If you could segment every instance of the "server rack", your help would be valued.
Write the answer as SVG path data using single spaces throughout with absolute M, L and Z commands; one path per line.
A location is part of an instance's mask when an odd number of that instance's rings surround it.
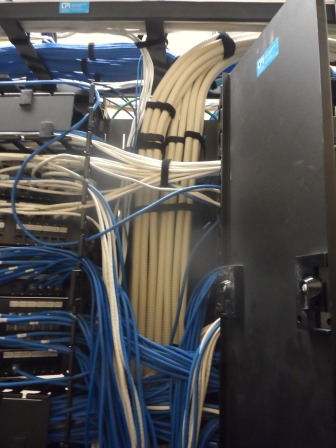
M 159 18 L 159 27 L 162 33 L 163 25 L 178 28 L 182 25 L 176 23 L 187 21 L 197 22 L 196 27 L 200 27 L 201 22 L 211 22 L 217 27 L 218 21 L 225 22 L 246 22 L 265 23 L 271 19 L 281 6 L 280 4 L 256 4 L 246 3 L 238 5 L 234 2 L 219 8 L 216 2 L 207 2 L 206 9 L 203 5 L 196 2 L 191 7 L 189 2 L 183 3 L 177 2 L 173 5 L 163 2 L 156 2 L 157 4 L 150 2 L 142 2 L 142 5 L 135 1 L 131 8 L 129 3 L 123 5 L 120 1 L 113 5 L 102 2 L 91 3 L 91 10 L 89 15 L 84 18 L 80 16 L 64 18 L 64 16 L 60 17 L 58 13 L 58 4 L 49 4 L 45 3 L 41 4 L 26 4 L 21 8 L 14 4 L 0 4 L 0 15 L 3 22 L 3 27 L 5 27 L 5 22 L 11 21 L 23 25 L 22 29 L 29 31 L 38 30 L 44 30 L 46 26 L 51 30 L 57 30 L 68 29 L 70 19 L 72 29 L 77 31 L 84 28 L 92 30 L 101 30 L 102 26 L 106 29 L 110 27 L 111 23 L 105 21 L 107 9 L 111 8 L 110 16 L 116 21 L 122 21 L 123 26 L 138 24 L 139 30 L 144 29 L 151 19 L 155 20 Z M 223 317 L 223 327 L 224 331 L 229 337 L 228 342 L 236 337 L 237 332 L 239 341 L 239 328 L 241 324 L 239 321 L 239 303 L 237 303 L 237 322 Z M 229 446 L 239 446 L 237 435 L 238 431 L 237 427 L 233 424 L 233 433 L 225 431 L 229 429 L 232 422 L 230 419 L 223 421 L 223 426 L 225 433 L 223 439 L 229 440 Z M 225 362 L 225 370 L 222 374 L 226 376 L 229 385 L 234 387 L 235 365 L 229 355 Z M 239 74 L 232 76 L 232 83 L 229 89 L 231 92 L 231 98 L 236 95 L 238 89 L 234 90 L 235 82 L 240 83 Z M 335 23 L 335 15 L 333 5 L 327 5 L 327 16 L 330 23 Z M 316 342 L 316 345 L 321 345 L 321 357 L 325 357 L 324 351 L 325 339 L 329 337 L 325 335 L 316 336 L 317 341 L 323 340 L 324 342 Z M 322 406 L 328 416 L 333 414 L 329 412 L 330 406 L 330 398 L 324 395 L 325 399 L 320 401 L 325 403 Z M 235 198 L 235 190 L 236 186 L 234 182 L 230 182 L 230 191 L 232 192 L 230 204 L 238 203 Z M 325 243 L 323 249 L 318 251 L 306 250 L 298 251 L 299 253 L 295 256 L 306 255 L 313 252 L 326 253 Z M 228 257 L 225 261 L 225 264 L 230 265 L 236 263 L 241 263 L 240 257 Z M 331 416 L 325 424 L 325 430 L 323 434 L 329 434 L 333 425 Z M 305 427 L 302 427 L 299 432 L 301 441 L 301 435 L 304 440 L 308 440 L 308 446 L 311 441 L 308 434 L 302 436 L 305 432 Z M 328 443 L 324 446 L 333 446 L 328 444 L 332 439 L 327 435 L 319 439 L 314 439 L 319 441 L 322 440 Z M 301 12 L 304 12 L 303 18 L 307 12 L 305 5 L 300 5 L 298 16 L 302 16 Z M 326 373 L 325 377 L 328 378 L 329 386 L 331 383 L 329 367 L 321 374 Z M 230 230 L 234 228 L 233 221 L 228 222 L 224 221 L 224 227 L 229 224 Z M 332 280 L 329 279 L 328 286 L 328 291 L 332 290 Z M 238 134 L 234 134 L 234 129 L 230 126 L 229 128 L 231 137 Z M 235 106 L 231 102 L 233 110 L 231 117 L 233 117 L 237 106 Z M 323 7 L 319 4 L 319 13 L 321 16 Z M 227 401 L 222 410 L 228 405 L 229 406 L 233 402 Z M 316 244 L 320 247 L 326 242 L 322 237 L 322 244 Z M 235 163 L 235 159 L 230 159 L 231 166 Z M 325 207 L 324 203 L 317 202 L 322 208 Z M 329 258 L 329 269 L 330 267 L 330 249 L 328 246 Z M 230 233 L 230 241 L 235 241 L 231 233 Z M 245 269 L 243 269 L 245 278 L 245 289 L 246 287 L 246 278 Z M 226 241 L 227 232 L 224 232 L 224 240 Z M 288 439 L 287 443 L 291 444 L 293 439 Z M 323 102 L 327 103 L 328 99 L 324 97 Z M 232 210 L 230 210 L 231 219 L 233 220 Z M 308 11 L 314 18 L 314 12 Z M 231 399 L 225 396 L 223 400 L 229 400 Z M 329 175 L 328 184 L 332 182 Z M 230 390 L 228 389 L 224 383 L 224 390 Z M 273 444 L 275 440 L 267 439 Z M 227 173 L 224 167 L 224 178 Z M 321 386 L 324 392 L 328 389 Z M 321 190 L 322 186 L 320 182 L 318 186 Z M 320 228 L 318 234 L 323 235 Z M 272 284 L 266 289 L 272 289 Z M 236 412 L 240 414 L 241 408 Z M 246 440 L 249 440 L 248 435 L 246 435 Z M 240 141 L 236 144 L 240 147 Z M 324 208 L 321 214 L 324 215 Z M 227 246 L 224 246 L 224 253 Z M 174 22 L 173 26 L 169 22 Z M 231 119 L 230 123 L 233 123 L 233 119 Z M 227 413 L 223 411 L 223 416 Z M 225 149 L 224 147 L 224 158 L 225 156 Z M 238 273 L 238 279 L 241 273 Z M 231 378 L 233 383 L 229 382 Z M 298 332 L 299 335 L 304 333 Z M 312 17 L 308 17 L 313 21 Z M 315 188 L 315 184 L 311 191 Z M 245 309 L 245 317 L 247 315 Z M 229 329 L 225 329 L 228 325 Z M 236 325 L 238 329 L 234 329 Z M 292 307 L 294 302 L 291 302 Z M 304 318 L 307 315 L 303 314 Z M 229 350 L 234 350 L 230 347 Z M 232 392 L 229 392 L 230 397 Z M 320 190 L 321 196 L 323 195 Z M 324 224 L 320 222 L 320 225 Z M 298 294 L 301 294 L 299 290 Z M 321 365 L 324 363 L 324 359 Z M 312 444 L 311 446 L 317 446 Z M 244 292 L 246 301 L 246 296 Z

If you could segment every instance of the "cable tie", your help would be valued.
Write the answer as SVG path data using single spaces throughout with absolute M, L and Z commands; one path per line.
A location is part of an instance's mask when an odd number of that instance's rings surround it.
M 96 59 L 94 51 L 94 45 L 96 44 L 92 43 L 89 43 L 88 46 L 88 59 L 91 59 L 89 60 L 95 61 Z
M 151 47 L 152 46 L 158 45 L 162 43 L 168 44 L 167 37 L 163 36 L 155 39 L 146 39 L 145 41 L 137 42 L 134 44 L 136 45 L 138 49 Z
M 25 55 L 23 50 L 22 56 L 26 62 L 32 66 L 33 66 L 33 70 L 36 75 L 45 74 L 47 69 L 46 68 L 43 64 L 43 60 L 41 59 L 40 58 L 38 54 L 34 55 L 26 54 Z M 15 38 L 11 39 L 11 43 L 16 47 L 22 47 L 31 45 L 31 41 L 28 35 L 27 36 Z
M 166 146 L 170 143 L 180 143 L 184 144 L 185 142 L 185 137 L 177 136 L 167 136 L 165 142 Z
M 84 59 L 81 59 L 81 70 L 84 74 L 89 75 L 88 66 L 87 62 L 88 62 L 86 58 L 82 58 Z
M 227 33 L 224 32 L 220 33 L 217 39 L 223 40 L 222 41 L 224 49 L 224 59 L 227 59 L 233 56 L 235 52 L 236 48 L 236 45 L 234 41 Z
M 162 134 L 146 133 L 139 133 L 137 140 L 137 141 L 141 143 L 145 143 L 149 141 L 164 143 L 164 137 Z
M 171 161 L 171 159 L 165 159 L 162 161 L 161 168 L 161 178 L 160 187 L 164 187 L 164 188 L 168 187 L 169 177 L 169 168 Z
M 201 149 L 204 149 L 205 147 L 205 137 L 201 134 L 197 132 L 191 131 L 186 131 L 185 134 L 185 138 L 191 138 L 195 139 L 199 141 L 201 145 Z
M 159 149 L 163 152 L 165 148 L 164 140 L 165 140 L 163 135 L 159 134 L 147 133 L 139 133 L 137 138 L 136 147 L 138 150 L 139 148 L 146 149 Z
M 157 102 L 148 101 L 146 104 L 146 109 L 150 108 L 151 109 L 159 109 L 162 111 L 166 111 L 170 114 L 171 118 L 174 118 L 176 113 L 176 111 L 174 107 L 169 103 Z
M 147 142 L 142 144 L 138 146 L 137 145 L 137 149 L 151 149 L 153 150 L 158 149 L 163 152 L 164 152 L 165 148 L 163 144 L 162 143 L 154 142 Z

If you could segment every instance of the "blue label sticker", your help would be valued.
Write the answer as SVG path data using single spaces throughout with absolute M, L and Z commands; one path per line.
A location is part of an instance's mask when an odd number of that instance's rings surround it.
M 257 62 L 256 65 L 256 74 L 258 78 L 274 60 L 275 60 L 279 53 L 279 40 L 280 39 L 276 38 L 262 56 Z
M 59 7 L 59 13 L 62 14 L 85 14 L 89 13 L 90 6 L 90 2 L 80 2 L 76 1 L 74 2 L 70 1 L 72 2 L 60 2 Z

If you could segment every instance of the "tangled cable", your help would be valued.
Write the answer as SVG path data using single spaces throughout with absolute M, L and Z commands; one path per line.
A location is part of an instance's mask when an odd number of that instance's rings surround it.
M 51 392 L 50 442 L 61 442 L 64 436 L 65 416 L 71 415 L 70 441 L 88 446 L 97 441 L 100 447 L 154 447 L 167 442 L 174 448 L 204 446 L 211 442 L 218 443 L 218 400 L 213 399 L 219 389 L 219 357 L 215 351 L 220 329 L 219 320 L 209 324 L 206 320 L 208 301 L 221 269 L 216 268 L 199 280 L 192 292 L 188 292 L 188 275 L 192 258 L 200 245 L 218 227 L 218 219 L 208 223 L 195 247 L 190 252 L 190 233 L 192 213 L 198 203 L 218 210 L 220 161 L 202 161 L 204 103 L 210 85 L 217 74 L 237 61 L 255 36 L 237 38 L 235 44 L 228 35 L 220 34 L 201 44 L 176 61 L 149 100 L 153 71 L 145 51 L 143 55 L 146 80 L 128 144 L 138 148 L 138 154 L 121 150 L 98 140 L 90 141 L 91 156 L 86 157 L 86 138 L 74 133 L 79 127 L 78 123 L 29 154 L 2 152 L 0 156 L 3 197 L 0 201 L 0 213 L 12 214 L 19 229 L 38 246 L 0 249 L 0 285 L 15 281 L 42 287 L 66 285 L 75 270 L 81 270 L 89 287 L 90 306 L 76 315 L 68 309 L 37 312 L 24 315 L 2 314 L 0 322 L 9 325 L 21 323 L 27 327 L 24 336 L 14 331 L 0 338 L 0 347 L 13 349 L 18 348 L 35 351 L 48 350 L 58 356 L 71 357 L 71 330 L 76 322 L 75 355 L 77 369 L 69 375 L 60 375 L 55 378 L 43 378 L 17 367 L 13 373 L 18 377 L 15 381 L 1 381 L 0 388 L 49 385 Z M 84 211 L 95 229 L 77 241 L 45 242 L 25 224 L 24 217 L 58 215 L 81 219 Z M 75 254 L 76 245 L 94 242 L 99 242 L 99 264 L 84 255 Z M 67 135 L 71 152 L 65 152 L 61 142 Z M 72 384 L 73 396 L 70 406 L 65 389 Z M 53 330 L 40 329 L 42 324 L 52 325 Z M 96 94 L 94 107 L 98 107 L 100 96 Z M 83 190 L 88 195 L 83 202 Z M 52 153 L 44 154 L 47 147 Z

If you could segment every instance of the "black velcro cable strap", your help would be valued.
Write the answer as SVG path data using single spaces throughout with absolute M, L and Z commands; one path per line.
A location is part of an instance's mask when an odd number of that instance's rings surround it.
M 184 144 L 185 142 L 185 137 L 177 136 L 168 136 L 167 138 L 166 136 L 165 144 L 168 145 L 170 143 L 180 143 Z
M 33 64 L 33 70 L 35 74 L 38 74 L 45 73 L 45 69 L 43 66 L 43 62 L 37 53 L 36 57 L 35 57 L 28 54 L 24 54 L 24 56 L 20 53 L 26 62 L 30 64 L 29 68 L 32 70 L 31 64 L 32 66 Z M 17 47 L 17 46 L 21 46 L 30 45 L 31 43 L 29 37 L 27 36 L 28 37 L 18 38 L 13 38 L 10 40 L 13 45 Z
M 137 139 L 137 141 L 136 146 L 138 150 L 139 148 L 146 149 L 159 149 L 164 152 L 165 147 L 165 143 L 164 136 L 160 134 L 144 133 L 139 133 Z
M 88 62 L 86 58 L 85 59 L 81 59 L 81 70 L 84 74 L 89 75 L 88 66 L 87 62 Z
M 167 41 L 166 37 L 162 36 L 162 37 L 155 39 L 146 39 L 145 41 L 137 42 L 135 44 L 139 49 L 143 48 L 147 48 L 151 46 L 157 45 L 163 43 L 167 43 Z
M 161 179 L 160 186 L 166 188 L 164 187 L 168 187 L 169 177 L 169 168 L 171 161 L 171 159 L 165 159 L 162 161 L 161 168 Z
M 152 102 L 150 101 L 146 103 L 146 109 L 150 108 L 151 109 L 159 109 L 162 111 L 168 111 L 168 112 L 172 118 L 174 118 L 176 113 L 176 111 L 174 107 L 170 104 L 169 103 L 157 102 Z
M 30 44 L 30 39 L 27 34 L 27 36 L 23 37 L 19 37 L 15 38 L 14 37 L 11 39 L 11 43 L 15 46 L 21 45 Z
M 89 77 L 90 73 L 89 74 L 88 63 L 88 59 L 85 58 L 81 59 L 81 71 L 86 75 Z M 101 74 L 99 73 L 95 73 L 94 76 L 94 81 L 96 82 L 100 82 L 101 80 Z
M 224 59 L 226 59 L 232 57 L 234 54 L 236 49 L 236 45 L 232 38 L 226 33 L 222 32 L 224 33 L 220 33 L 217 39 L 221 39 L 223 44 L 224 50 Z
M 92 60 L 92 61 L 96 60 L 94 50 L 94 43 L 89 43 L 88 46 L 88 59 Z
M 197 132 L 191 131 L 186 131 L 185 134 L 185 138 L 189 137 L 195 139 L 199 141 L 201 145 L 201 148 L 205 148 L 205 139 L 203 135 Z

